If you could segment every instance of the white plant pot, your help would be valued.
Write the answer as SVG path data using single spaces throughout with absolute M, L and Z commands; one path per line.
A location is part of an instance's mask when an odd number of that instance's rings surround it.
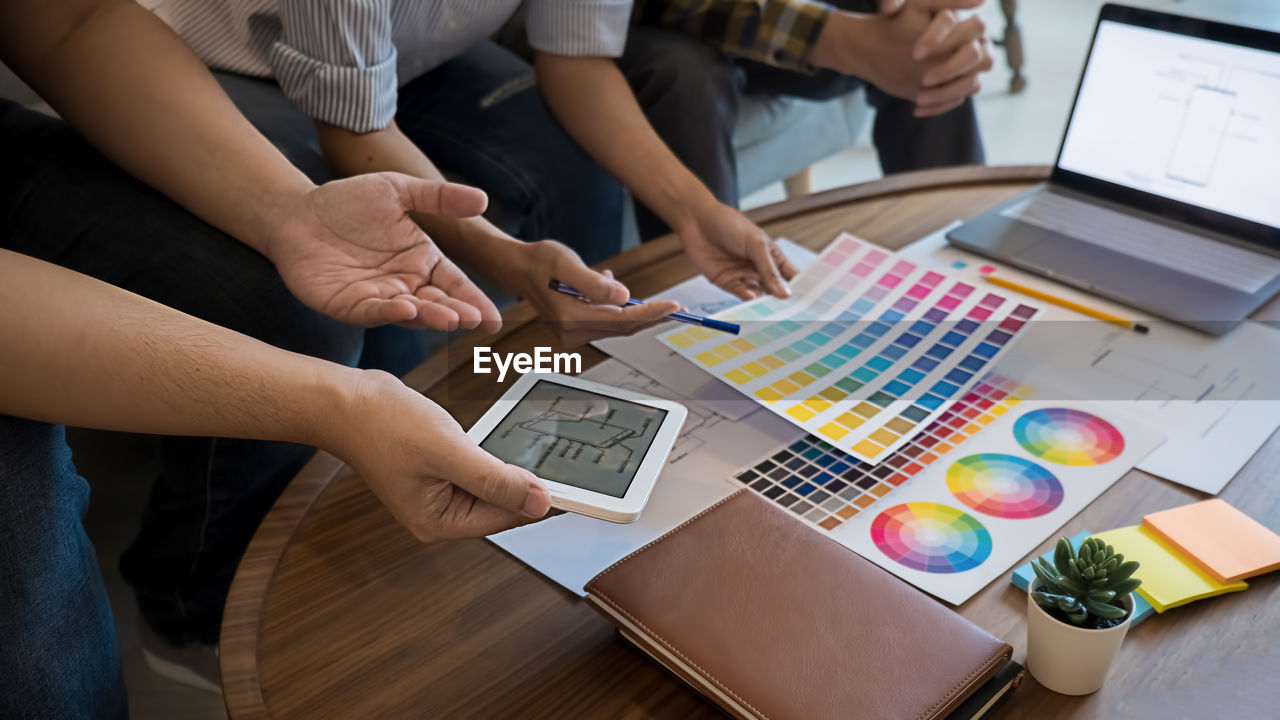
M 1059 621 L 1050 615 L 1036 603 L 1028 591 L 1027 629 L 1028 641 L 1027 668 L 1041 685 L 1055 692 L 1068 695 L 1087 695 L 1101 688 L 1133 617 L 1133 599 L 1131 593 L 1121 602 L 1129 613 L 1121 624 L 1108 629 L 1085 629 Z M 1039 578 L 1034 578 L 1031 589 L 1039 587 Z

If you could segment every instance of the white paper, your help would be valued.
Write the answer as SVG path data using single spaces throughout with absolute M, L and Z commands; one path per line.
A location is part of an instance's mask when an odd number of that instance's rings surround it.
M 646 376 L 618 362 L 606 361 L 584 373 L 581 377 L 612 386 L 682 402 L 690 413 L 649 501 L 638 520 L 629 524 L 616 524 L 569 513 L 491 536 L 492 542 L 571 591 L 583 596 L 585 583 L 617 561 L 659 537 L 736 490 L 724 480 L 759 448 L 780 446 L 798 439 L 804 432 L 770 413 L 756 413 L 745 420 L 736 422 L 707 409 L 699 403 L 684 400 Z
M 1280 331 L 1254 322 L 1243 323 L 1223 337 L 1214 337 L 1167 321 L 1152 319 L 1148 314 L 976 256 L 945 243 L 945 234 L 955 222 L 903 249 L 899 254 L 921 264 L 977 279 L 982 266 L 997 267 L 1001 277 L 1149 325 L 1150 334 L 1142 335 L 1047 304 L 1029 332 L 999 366 L 999 371 L 1037 387 L 1037 395 L 1096 400 L 1137 400 L 1125 406 L 1125 412 L 1165 432 L 1168 440 L 1137 465 L 1139 469 L 1207 493 L 1218 493 L 1280 426 L 1280 372 L 1276 371 L 1280 350 Z
M 952 604 L 960 604 L 1007 571 L 1132 468 L 1163 440 L 1160 433 L 1141 422 L 1124 416 L 1120 411 L 1133 403 L 1086 403 L 1028 401 L 1004 416 L 844 524 L 829 532 L 830 537 L 913 585 Z M 1008 456 L 1056 479 L 1060 493 L 1057 506 L 1044 501 L 1036 511 L 1044 514 L 1019 518 L 1004 517 L 995 512 L 982 512 L 963 502 L 948 485 L 955 467 L 978 455 Z M 1065 408 L 1084 412 L 1106 421 L 1123 436 L 1124 451 L 1101 464 L 1084 466 L 1057 463 L 1030 452 L 1016 441 L 1013 430 L 1019 419 L 1042 408 Z M 903 537 L 915 549 L 931 548 L 924 554 L 936 557 L 951 556 L 974 562 L 974 566 L 954 572 L 927 571 L 906 565 L 890 555 L 873 537 L 873 527 L 881 516 L 908 517 L 904 503 L 923 503 L 927 514 L 941 504 L 940 512 L 954 514 L 963 520 L 941 523 L 945 529 L 924 526 L 898 533 L 891 523 L 887 532 L 891 537 Z M 1023 491 L 1006 476 L 999 476 L 985 489 L 1007 498 L 1020 498 Z M 959 523 L 975 523 L 986 542 L 971 545 L 960 542 Z
M 677 353 L 657 340 L 657 336 L 680 326 L 673 320 L 629 336 L 607 338 L 591 343 L 597 348 L 656 381 L 683 399 L 697 401 L 716 413 L 735 420 L 739 420 L 759 410 L 760 406 L 718 379 L 698 370 Z M 700 274 L 646 300 L 671 300 L 679 303 L 694 314 L 708 316 L 742 303 L 737 297 L 715 286 Z M 799 272 L 809 266 L 818 255 L 812 251 L 781 237 L 776 243 Z

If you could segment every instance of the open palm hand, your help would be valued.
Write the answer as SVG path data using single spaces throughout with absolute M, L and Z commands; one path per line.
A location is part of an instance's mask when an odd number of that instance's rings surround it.
M 412 220 L 411 212 L 470 218 L 484 211 L 488 199 L 480 190 L 450 183 L 430 182 L 395 173 L 374 173 L 331 182 L 312 190 L 288 213 L 281 229 L 271 240 L 268 253 L 288 287 L 305 305 L 338 320 L 367 327 L 389 324 L 447 330 L 475 328 L 483 323 L 490 331 L 500 328 L 501 318 L 495 306 Z

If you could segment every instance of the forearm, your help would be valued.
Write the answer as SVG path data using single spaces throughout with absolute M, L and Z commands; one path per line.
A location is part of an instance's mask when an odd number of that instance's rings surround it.
M 444 181 L 444 176 L 421 150 L 392 123 L 384 129 L 367 133 L 356 133 L 337 126 L 316 122 L 316 129 L 323 153 L 332 170 L 342 176 L 384 171 L 392 171 L 429 180 Z M 506 244 L 520 242 L 500 230 L 482 217 L 458 219 L 437 215 L 415 214 L 415 220 L 451 258 L 483 271 L 492 280 L 506 287 L 506 279 L 499 253 Z
M 255 438 L 323 445 L 331 434 L 322 423 L 340 416 L 361 372 L 286 351 L 192 317 L 72 271 L 0 249 L 0 413 L 53 423 L 134 432 Z
M 709 190 L 674 155 L 649 124 L 624 77 L 613 61 L 605 58 L 570 57 L 538 53 L 536 60 L 537 83 L 551 110 L 573 138 L 599 163 L 622 182 L 635 196 L 674 229 L 689 223 L 695 207 L 715 201 Z
M 287 206 L 314 186 L 244 119 L 202 63 L 168 27 L 132 0 L 81 0 L 53 4 L 43 0 L 12 0 L 0 10 L 0 47 L 5 52 L 3 59 L 87 139 L 122 168 L 174 199 L 193 213 L 268 255 L 274 226 Z

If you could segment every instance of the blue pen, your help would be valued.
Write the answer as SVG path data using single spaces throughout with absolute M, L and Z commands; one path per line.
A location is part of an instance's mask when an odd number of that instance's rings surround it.
M 665 317 L 680 322 L 709 328 L 737 336 L 740 332 L 740 325 L 709 318 L 682 311 L 678 311 Z M 586 301 L 588 299 L 574 288 L 556 280 L 550 280 L 549 285 L 550 289 Z M 641 300 L 629 299 L 625 306 L 632 306 L 644 304 Z

